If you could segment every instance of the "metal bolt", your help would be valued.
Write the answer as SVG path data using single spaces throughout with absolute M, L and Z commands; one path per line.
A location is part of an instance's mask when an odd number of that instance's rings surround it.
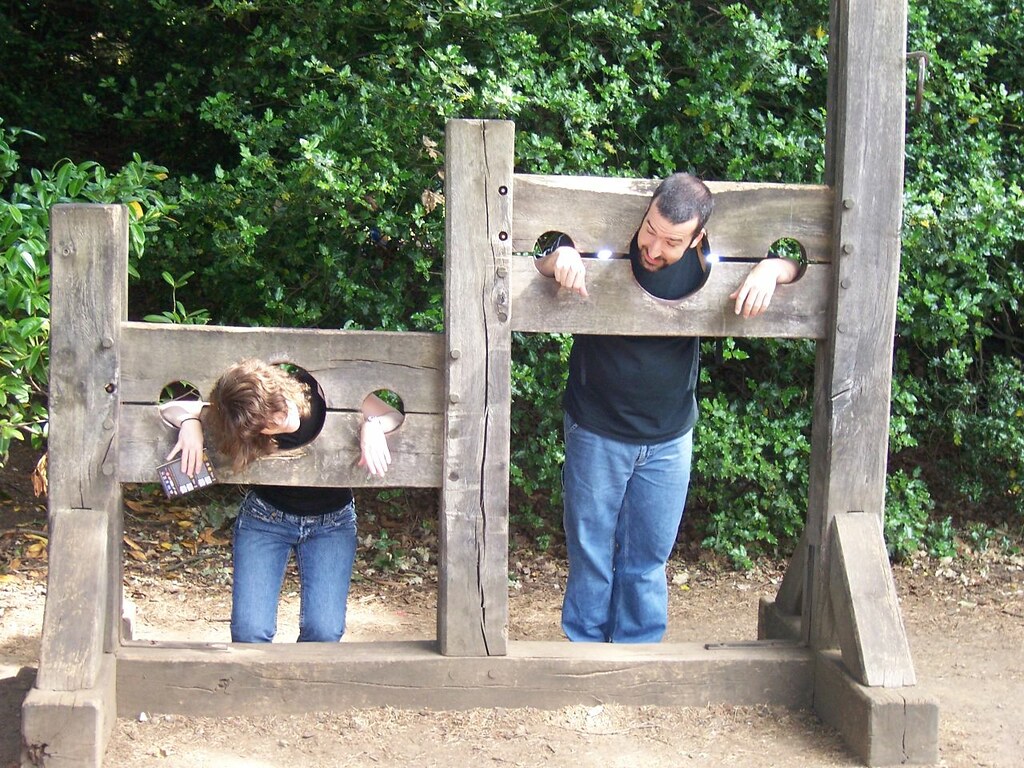
M 846 333 L 846 328 L 844 324 L 840 323 L 836 326 L 837 333 L 842 334 Z
M 842 246 L 843 252 L 847 254 L 852 254 L 854 251 L 854 245 L 847 243 Z
M 461 353 L 459 349 L 452 349 L 449 354 L 452 359 L 458 359 L 461 355 Z
M 459 479 L 459 475 L 457 471 L 452 471 L 449 475 L 449 479 L 452 481 L 458 481 Z
M 451 404 L 456 404 L 460 402 L 460 396 L 456 393 L 451 393 L 449 396 L 449 400 Z
M 854 206 L 854 200 L 851 198 L 845 198 L 843 201 L 843 207 L 846 209 L 852 209 Z
M 845 279 L 842 279 L 840 284 L 842 288 L 846 289 L 850 287 L 851 281 L 847 278 L 843 278 Z
M 496 272 L 498 276 L 504 278 L 508 273 L 508 269 L 504 266 L 497 266 Z
M 109 418 L 104 420 L 102 425 L 104 429 L 109 430 L 113 429 L 114 423 L 112 419 Z
M 101 345 L 103 349 L 109 349 L 113 347 L 113 340 L 109 337 L 103 337 L 101 341 Z
M 114 468 L 108 464 L 104 464 L 102 467 L 102 471 L 103 475 L 107 476 L 111 476 L 114 472 Z

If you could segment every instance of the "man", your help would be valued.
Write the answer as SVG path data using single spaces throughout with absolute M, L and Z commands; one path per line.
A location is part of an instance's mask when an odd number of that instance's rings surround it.
M 569 361 L 569 380 L 563 402 L 565 412 L 564 519 L 570 570 L 563 603 L 562 627 L 570 641 L 659 642 L 667 626 L 667 588 L 665 568 L 681 522 L 690 475 L 692 431 L 697 416 L 696 393 L 699 341 L 696 337 L 662 336 L 579 336 L 575 338 Z M 701 288 L 710 269 L 702 252 L 713 204 L 711 191 L 694 175 L 679 173 L 666 178 L 656 190 L 631 244 L 629 257 L 638 283 L 649 293 L 665 299 L 681 298 Z M 760 261 L 731 296 L 736 314 L 754 317 L 767 309 L 777 284 L 793 282 L 800 270 L 796 262 L 773 258 Z M 587 297 L 585 270 L 580 252 L 565 244 L 537 260 L 538 270 L 565 288 Z

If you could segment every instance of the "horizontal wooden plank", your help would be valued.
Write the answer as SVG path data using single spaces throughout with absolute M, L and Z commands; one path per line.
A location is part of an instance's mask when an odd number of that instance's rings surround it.
M 392 454 L 392 465 L 385 478 L 370 478 L 362 468 L 356 466 L 359 456 L 357 437 L 359 418 L 354 412 L 332 412 L 328 413 L 323 431 L 312 443 L 299 449 L 264 458 L 240 474 L 233 474 L 215 455 L 211 455 L 219 481 L 232 483 L 351 487 L 441 487 L 442 415 L 426 414 L 408 414 L 404 423 L 387 438 Z M 162 462 L 176 441 L 176 432 L 161 422 L 155 405 L 129 405 L 122 405 L 120 414 L 119 475 L 120 482 L 157 482 L 155 467 Z
M 335 644 L 271 644 L 184 648 L 122 646 L 118 656 L 118 714 L 127 718 L 141 711 L 206 716 L 237 714 L 284 714 L 372 706 L 442 709 L 485 707 L 523 707 L 554 708 L 576 704 L 619 703 L 629 705 L 686 706 L 771 704 L 796 708 L 810 708 L 812 658 L 808 650 L 795 646 L 749 646 L 710 650 L 700 643 L 643 645 L 573 644 L 566 642 L 509 642 L 507 656 L 453 657 L 439 655 L 434 642 L 343 643 Z
M 366 395 L 383 388 L 394 392 L 401 398 L 406 412 L 441 413 L 443 382 L 443 338 L 441 334 L 414 332 L 347 331 L 312 329 L 250 328 L 219 326 L 176 326 L 148 323 L 126 322 L 122 324 L 122 366 L 120 378 L 121 403 L 150 403 L 158 401 L 165 384 L 184 380 L 196 386 L 206 397 L 222 370 L 241 359 L 251 356 L 273 362 L 290 362 L 307 370 L 321 383 L 330 409 L 356 410 Z
M 518 175 L 514 184 L 513 251 L 532 253 L 541 234 L 553 231 L 568 233 L 582 251 L 595 252 L 606 247 L 624 254 L 646 210 L 658 180 L 594 177 Z M 715 211 L 707 226 L 712 249 L 721 258 L 754 259 L 764 257 L 773 243 L 782 238 L 791 238 L 801 243 L 809 262 L 829 262 L 834 199 L 831 189 L 825 186 L 726 182 L 707 182 L 715 198 Z
M 586 259 L 588 298 L 583 298 L 570 291 L 560 290 L 554 280 L 539 274 L 531 257 L 521 256 L 512 259 L 510 268 L 511 322 L 514 331 L 603 334 L 690 335 L 714 337 L 732 336 L 739 337 L 824 338 L 825 334 L 832 267 L 828 265 L 810 265 L 799 281 L 778 288 L 767 312 L 757 318 L 745 319 L 734 314 L 734 302 L 728 298 L 752 267 L 747 263 L 724 262 L 713 265 L 708 281 L 698 293 L 679 302 L 668 302 L 652 297 L 639 287 L 626 259 Z

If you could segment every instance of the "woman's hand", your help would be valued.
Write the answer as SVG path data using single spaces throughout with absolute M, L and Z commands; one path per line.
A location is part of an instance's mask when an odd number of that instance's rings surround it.
M 360 439 L 361 457 L 358 464 L 366 468 L 370 476 L 383 477 L 386 473 L 391 462 L 391 456 L 386 437 L 384 424 L 381 417 L 370 416 L 363 421 L 360 431 Z
M 167 460 L 173 459 L 177 454 L 181 453 L 181 471 L 191 477 L 197 473 L 202 463 L 203 458 L 204 438 L 202 424 L 198 418 L 191 417 L 182 421 L 179 427 L 178 440 L 168 455 Z

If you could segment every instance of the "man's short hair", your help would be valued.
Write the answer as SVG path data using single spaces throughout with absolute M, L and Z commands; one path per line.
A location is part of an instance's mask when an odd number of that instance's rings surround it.
M 652 204 L 656 204 L 659 213 L 673 224 L 682 224 L 696 217 L 698 221 L 697 232 L 704 228 L 713 211 L 713 197 L 709 188 L 697 176 L 679 171 L 664 179 L 657 188 L 652 197 Z

